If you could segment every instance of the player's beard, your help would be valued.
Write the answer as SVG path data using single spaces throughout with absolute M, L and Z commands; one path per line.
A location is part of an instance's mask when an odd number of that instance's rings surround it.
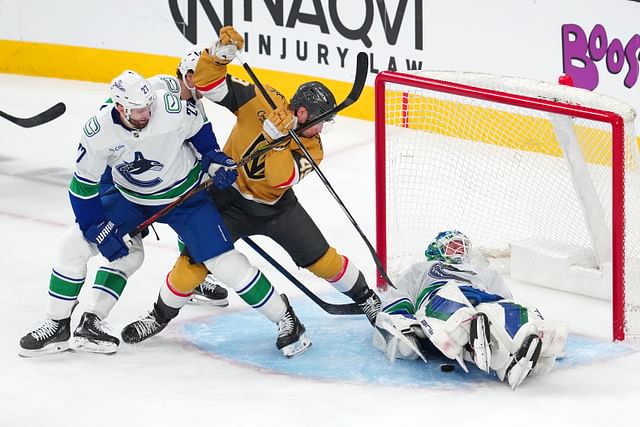
M 149 118 L 138 120 L 136 120 L 131 118 L 127 121 L 136 129 L 141 130 L 145 128 L 148 124 L 149 122 Z

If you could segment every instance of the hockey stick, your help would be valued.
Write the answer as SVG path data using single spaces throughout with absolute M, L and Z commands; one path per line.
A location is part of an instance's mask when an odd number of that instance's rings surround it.
M 396 288 L 391 281 L 383 267 L 382 264 L 373 247 L 349 211 L 318 166 L 294 130 L 289 130 L 289 135 L 295 142 L 311 165 L 313 169 L 318 175 L 325 186 L 340 206 L 365 243 L 373 258 L 378 270 L 389 286 Z M 244 68 L 269 104 L 272 109 L 276 109 L 276 105 L 267 92 L 249 65 L 243 59 L 240 55 L 236 55 L 241 62 Z M 366 67 L 368 60 L 366 53 L 360 52 L 357 57 L 358 63 L 364 62 Z
M 363 53 L 358 55 L 356 72 L 354 81 L 350 92 L 342 102 L 332 109 L 320 115 L 296 130 L 296 132 L 301 132 L 310 127 L 320 122 L 353 104 L 359 97 L 365 85 L 368 68 L 368 59 L 366 54 Z M 203 190 L 211 185 L 211 181 L 207 180 L 183 195 L 179 198 L 162 209 L 137 226 L 135 230 L 129 233 L 130 237 L 134 237 L 160 218 L 174 209 L 186 199 Z M 241 167 L 250 161 L 265 154 L 267 152 L 279 145 L 290 137 L 287 135 L 276 140 L 254 151 L 241 159 L 237 163 L 237 167 Z
M 356 303 L 342 304 L 335 304 L 329 303 L 323 300 L 310 290 L 297 279 L 284 267 L 280 264 L 258 245 L 249 237 L 243 237 L 242 240 L 260 255 L 293 284 L 298 288 L 314 302 L 327 313 L 334 315 L 360 315 L 364 313 Z
M 12 116 L 0 110 L 0 116 L 14 123 L 15 124 L 25 128 L 29 128 L 44 124 L 57 118 L 63 114 L 66 110 L 65 103 L 59 102 L 48 109 L 32 117 L 26 118 L 20 118 Z

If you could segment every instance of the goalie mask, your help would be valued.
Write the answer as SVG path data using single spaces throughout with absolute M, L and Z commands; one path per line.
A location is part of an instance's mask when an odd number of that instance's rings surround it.
M 308 122 L 319 116 L 323 113 L 332 109 L 336 106 L 335 97 L 325 85 L 317 81 L 313 81 L 304 84 L 299 87 L 293 96 L 290 101 L 290 106 L 293 111 L 297 111 L 302 106 L 306 108 L 308 112 Z M 327 122 L 335 119 L 335 113 L 323 121 Z
M 454 230 L 449 230 L 438 233 L 434 240 L 428 245 L 425 254 L 426 258 L 430 261 L 440 261 L 452 264 L 459 264 L 464 262 L 471 250 L 471 243 L 468 237 L 460 231 Z
M 135 72 L 130 70 L 126 70 L 118 76 L 113 79 L 110 86 L 110 94 L 111 98 L 114 103 L 121 104 L 124 108 L 124 115 L 127 120 L 131 121 L 131 110 L 138 109 L 143 109 L 152 105 L 155 99 L 155 93 L 149 83 L 142 76 Z

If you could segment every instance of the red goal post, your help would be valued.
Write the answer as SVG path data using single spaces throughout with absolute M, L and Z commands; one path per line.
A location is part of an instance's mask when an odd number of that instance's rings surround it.
M 418 72 L 414 74 L 381 71 L 375 81 L 376 180 L 376 250 L 390 277 L 396 279 L 401 270 L 420 257 L 428 242 L 438 231 L 455 228 L 465 232 L 484 255 L 505 257 L 512 277 L 539 285 L 612 300 L 613 340 L 640 337 L 640 181 L 638 147 L 634 129 L 635 113 L 630 106 L 620 101 L 580 89 L 537 81 L 475 73 L 447 72 Z M 378 276 L 378 288 L 385 289 L 384 280 Z

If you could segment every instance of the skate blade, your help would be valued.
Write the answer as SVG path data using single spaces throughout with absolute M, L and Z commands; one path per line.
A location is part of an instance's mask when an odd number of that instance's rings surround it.
M 114 344 L 116 343 L 101 341 L 94 341 L 86 338 L 80 337 L 74 337 L 71 341 L 69 347 L 71 351 L 85 353 L 108 354 L 113 354 L 117 351 L 118 345 Z
M 227 298 L 221 299 L 211 299 L 198 295 L 193 294 L 187 303 L 194 305 L 207 305 L 219 307 L 226 307 L 230 304 Z
M 69 350 L 70 346 L 69 341 L 64 341 L 62 342 L 52 343 L 45 346 L 42 349 L 32 350 L 21 348 L 18 353 L 20 357 L 27 358 L 39 357 L 47 355 L 52 354 L 63 352 Z
M 281 350 L 284 356 L 288 358 L 294 357 L 306 351 L 311 345 L 311 341 L 307 338 L 305 334 L 302 334 L 298 341 L 282 348 Z

